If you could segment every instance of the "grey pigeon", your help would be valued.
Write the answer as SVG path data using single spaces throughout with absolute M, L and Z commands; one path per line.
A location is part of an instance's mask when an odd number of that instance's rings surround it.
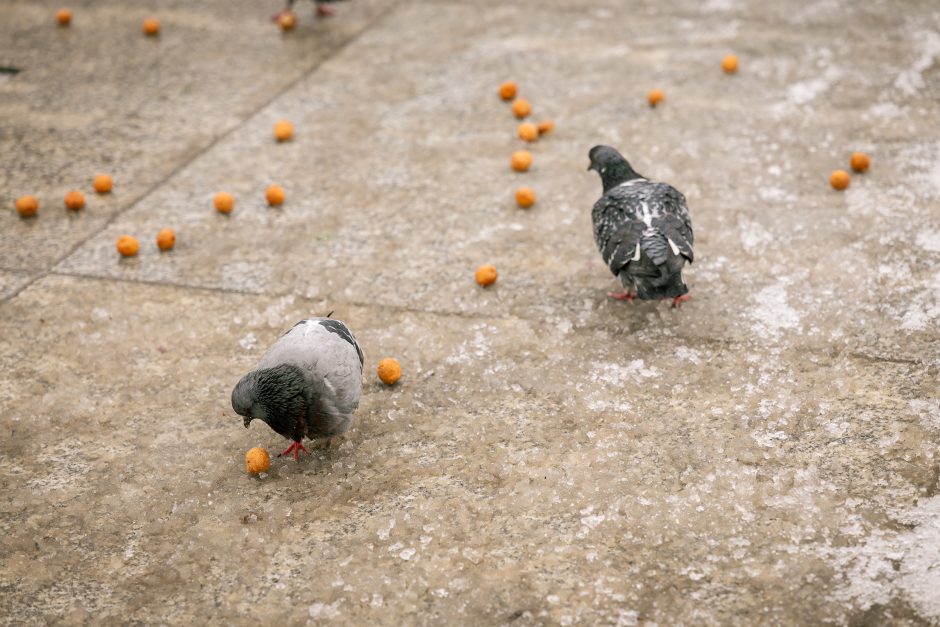
M 669 184 L 649 181 L 636 172 L 618 151 L 608 146 L 599 145 L 591 149 L 589 170 L 597 170 L 603 183 L 603 195 L 592 208 L 592 218 L 595 241 L 605 263 L 626 289 L 620 293 L 609 293 L 609 297 L 631 301 L 638 297 L 643 300 L 672 298 L 674 308 L 691 297 L 681 275 L 684 264 L 693 261 L 693 231 L 685 197 Z
M 252 419 L 258 419 L 268 424 L 275 432 L 292 440 L 292 445 L 280 455 L 292 453 L 296 461 L 300 451 L 308 452 L 302 444 L 302 438 L 320 438 L 340 435 L 348 429 L 361 396 L 364 358 L 358 343 L 344 323 L 327 317 L 302 320 L 278 339 L 264 354 L 255 369 L 240 379 L 232 393 L 232 406 L 236 413 L 244 417 L 244 425 L 247 429 Z

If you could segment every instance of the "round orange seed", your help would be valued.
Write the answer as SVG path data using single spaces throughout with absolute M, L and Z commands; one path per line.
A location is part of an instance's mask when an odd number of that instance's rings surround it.
M 831 185 L 835 190 L 842 191 L 849 187 L 851 178 L 847 172 L 843 170 L 836 170 L 831 175 L 829 180 Z
M 377 373 L 380 380 L 387 385 L 393 385 L 400 379 L 402 372 L 400 364 L 395 358 L 385 358 L 380 361 L 377 367 Z
M 18 213 L 22 217 L 32 217 L 36 215 L 39 207 L 39 203 L 36 197 L 31 195 L 26 195 L 19 198 L 15 201 L 15 207 Z
M 496 268 L 490 264 L 486 264 L 478 267 L 475 273 L 475 279 L 478 284 L 484 287 L 489 286 L 496 282 L 498 274 Z

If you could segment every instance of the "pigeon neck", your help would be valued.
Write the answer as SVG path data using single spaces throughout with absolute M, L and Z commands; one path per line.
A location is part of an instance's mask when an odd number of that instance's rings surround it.
M 644 178 L 635 172 L 627 162 L 623 162 L 610 164 L 601 169 L 600 174 L 603 185 L 603 190 L 605 193 L 611 189 L 625 183 L 635 180 Z

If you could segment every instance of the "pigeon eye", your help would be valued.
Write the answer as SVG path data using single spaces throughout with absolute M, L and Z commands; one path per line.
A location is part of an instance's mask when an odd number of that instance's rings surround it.
M 600 169 L 600 173 L 602 174 L 606 171 L 606 167 Z

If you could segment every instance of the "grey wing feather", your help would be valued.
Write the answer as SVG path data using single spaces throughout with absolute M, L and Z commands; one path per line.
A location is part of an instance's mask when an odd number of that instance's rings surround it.
M 259 363 L 258 368 L 268 368 L 284 363 L 294 364 L 303 371 L 307 382 L 325 405 L 334 407 L 341 414 L 351 414 L 358 406 L 361 394 L 363 361 L 361 350 L 351 332 L 340 322 L 346 334 L 341 334 L 322 325 L 322 321 L 339 322 L 326 318 L 311 318 L 299 323 L 281 337 L 265 352 Z
M 656 186 L 657 196 L 662 206 L 661 217 L 653 218 L 652 225 L 666 236 L 691 263 L 694 259 L 693 244 L 694 238 L 689 211 L 684 195 L 668 184 L 660 183 Z
M 624 189 L 615 188 L 599 199 L 592 210 L 595 241 L 605 263 L 615 275 L 624 266 L 635 257 L 636 249 L 641 240 L 645 225 L 638 217 L 639 204 L 635 196 Z

